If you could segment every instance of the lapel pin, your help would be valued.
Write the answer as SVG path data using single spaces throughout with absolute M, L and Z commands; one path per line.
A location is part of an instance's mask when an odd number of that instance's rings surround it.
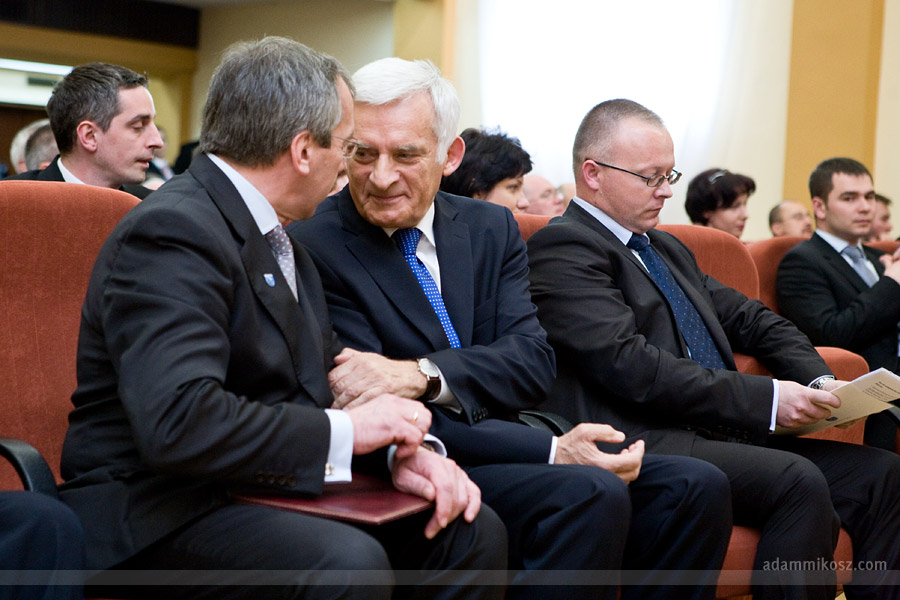
M 273 274 L 269 273 L 265 273 L 264 278 L 266 282 L 269 287 L 274 287 L 276 282 L 274 277 Z

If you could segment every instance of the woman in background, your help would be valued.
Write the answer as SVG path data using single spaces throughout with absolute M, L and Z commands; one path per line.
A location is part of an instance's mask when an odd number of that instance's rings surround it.
M 727 170 L 714 168 L 702 172 L 690 181 L 687 191 L 685 207 L 692 223 L 719 229 L 740 239 L 748 216 L 746 206 L 749 196 L 753 194 L 756 188 L 754 180 L 747 176 L 732 173 Z
M 500 131 L 490 132 L 475 128 L 468 128 L 462 132 L 461 136 L 465 143 L 465 153 L 459 167 L 451 174 L 442 178 L 440 189 L 449 193 L 483 200 L 505 206 L 515 213 L 522 212 L 530 205 L 523 191 L 523 178 L 532 168 L 530 156 L 522 147 L 518 139 L 507 136 Z

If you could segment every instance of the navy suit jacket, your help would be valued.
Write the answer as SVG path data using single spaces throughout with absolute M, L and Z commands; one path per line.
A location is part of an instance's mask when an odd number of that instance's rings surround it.
M 331 328 L 317 271 L 305 251 L 295 244 L 299 300 L 295 300 L 268 245 L 234 186 L 207 156 L 198 156 L 188 170 L 127 214 L 102 247 L 91 278 L 83 309 L 77 360 L 78 382 L 62 457 L 61 498 L 75 510 L 85 526 L 89 568 L 109 568 L 195 518 L 228 502 L 227 492 L 242 489 L 318 493 L 322 490 L 331 429 L 323 409 L 334 401 L 326 377 L 339 346 Z
M 820 236 L 814 234 L 809 240 L 802 242 L 790 250 L 779 265 L 777 276 L 777 293 L 780 312 L 795 323 L 810 339 L 814 344 L 841 347 L 862 355 L 872 369 L 883 367 L 896 372 L 898 368 L 898 342 L 897 325 L 900 320 L 900 284 L 890 278 L 882 277 L 885 269 L 878 258 L 884 252 L 864 245 L 865 256 L 872 262 L 881 279 L 870 288 L 840 254 Z
M 6 178 L 12 180 L 31 180 L 44 181 L 65 182 L 62 173 L 59 168 L 58 163 L 61 157 L 57 156 L 45 169 L 32 170 Z M 118 188 L 141 199 L 143 199 L 154 191 L 141 185 L 132 185 L 128 184 Z
M 772 378 L 739 373 L 735 369 L 733 350 L 757 356 L 777 377 L 806 383 L 831 372 L 805 337 L 793 325 L 764 306 L 701 272 L 691 251 L 669 233 L 649 230 L 650 241 L 700 314 L 729 369 L 723 370 L 706 369 L 691 359 L 666 299 L 639 260 L 614 234 L 574 202 L 565 213 L 534 234 L 527 243 L 531 267 L 531 293 L 558 359 L 559 376 L 544 407 L 576 422 L 589 421 L 609 423 L 631 438 L 645 438 L 649 450 L 689 454 L 693 439 L 701 429 L 718 438 L 762 444 L 767 440 L 773 396 Z
M 552 436 L 547 432 L 487 417 L 511 418 L 516 411 L 535 406 L 543 397 L 554 377 L 554 357 L 529 296 L 525 247 L 513 216 L 507 209 L 485 202 L 439 192 L 435 199 L 434 229 L 445 305 L 463 348 L 452 350 L 438 318 L 395 242 L 379 227 L 369 224 L 358 214 L 347 188 L 323 202 L 312 219 L 290 225 L 287 230 L 307 247 L 321 275 L 331 317 L 341 342 L 355 349 L 379 353 L 393 359 L 429 358 L 437 365 L 462 406 L 461 416 L 446 410 L 436 410 L 431 431 L 446 443 L 450 456 L 465 465 L 510 462 L 547 462 Z

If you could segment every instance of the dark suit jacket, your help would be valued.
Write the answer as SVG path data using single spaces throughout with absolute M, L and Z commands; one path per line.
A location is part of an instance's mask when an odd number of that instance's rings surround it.
M 58 162 L 60 158 L 58 155 L 45 169 L 32 170 L 6 178 L 12 180 L 28 180 L 65 182 L 59 167 Z M 141 185 L 129 185 L 122 185 L 119 189 L 142 199 L 154 191 Z
M 795 323 L 810 339 L 814 344 L 841 347 L 861 354 L 873 369 L 881 367 L 898 372 L 898 352 L 897 324 L 900 320 L 900 285 L 891 278 L 883 277 L 870 289 L 858 274 L 831 245 L 818 235 L 813 235 L 811 239 L 800 243 L 787 253 L 779 266 L 777 277 L 777 293 L 780 312 Z M 881 277 L 885 269 L 878 258 L 884 252 L 864 246 L 865 253 Z
M 736 372 L 732 350 L 755 355 L 780 378 L 807 383 L 830 371 L 807 340 L 794 326 L 755 300 L 751 300 L 701 272 L 691 252 L 673 236 L 657 230 L 648 231 L 652 243 L 703 318 L 729 370 L 708 369 L 691 360 L 666 299 L 635 255 L 595 218 L 573 202 L 562 217 L 556 218 L 529 239 L 532 297 L 558 358 L 558 378 L 544 407 L 575 421 L 607 422 L 632 437 L 644 437 L 650 450 L 688 454 L 698 429 L 705 430 L 717 438 L 765 444 L 771 416 L 773 389 L 771 378 Z
M 196 517 L 226 503 L 229 489 L 255 489 L 320 493 L 330 438 L 329 422 L 323 410 L 333 401 L 326 375 L 339 348 L 329 322 L 318 274 L 304 249 L 295 246 L 300 301 L 295 300 L 266 241 L 233 185 L 207 156 L 199 156 L 188 171 L 130 212 L 105 242 L 95 265 L 83 309 L 77 361 L 78 384 L 63 452 L 61 497 L 77 512 L 85 527 L 90 568 L 104 568 L 115 564 Z M 266 274 L 275 275 L 274 288 L 267 284 Z
M 529 297 L 525 247 L 510 211 L 492 204 L 439 192 L 436 197 L 434 226 L 444 302 L 463 348 L 451 349 L 440 322 L 396 244 L 381 228 L 371 225 L 358 214 L 347 189 L 325 201 L 312 219 L 292 224 L 287 230 L 308 248 L 320 272 L 335 329 L 344 345 L 402 360 L 426 356 L 438 365 L 463 408 L 463 414 L 454 418 L 449 411 L 436 411 L 431 432 L 446 442 L 450 456 L 463 464 L 548 461 L 551 434 L 485 417 L 505 417 L 539 402 L 554 376 L 554 358 Z M 499 435 L 509 436 L 498 444 Z

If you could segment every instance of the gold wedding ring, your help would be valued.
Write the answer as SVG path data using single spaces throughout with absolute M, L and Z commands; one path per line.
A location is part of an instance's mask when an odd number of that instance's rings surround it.
M 412 423 L 416 423 L 418 419 L 419 415 L 418 411 L 416 410 L 413 415 L 411 421 Z

